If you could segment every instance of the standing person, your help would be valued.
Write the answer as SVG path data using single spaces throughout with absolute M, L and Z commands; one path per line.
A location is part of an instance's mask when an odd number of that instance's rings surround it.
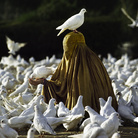
M 98 112 L 100 111 L 99 98 L 101 97 L 107 100 L 108 96 L 112 96 L 112 103 L 113 107 L 117 110 L 117 104 L 116 100 L 111 83 L 111 81 L 105 68 L 103 64 L 97 55 L 86 45 L 85 40 L 85 39 L 82 33 L 78 32 L 79 33 L 70 32 L 64 37 L 63 42 L 63 46 L 64 52 L 63 57 L 60 63 L 57 68 L 56 72 L 52 76 L 51 80 L 44 80 L 44 87 L 42 93 L 45 97 L 46 102 L 48 102 L 52 96 L 53 97 L 57 100 L 57 102 L 63 101 L 67 108 L 72 109 L 75 105 L 80 94 L 83 96 L 83 102 L 84 106 L 88 105 Z M 36 85 L 39 83 L 43 83 L 43 81 L 34 82 L 33 80 L 30 80 L 30 83 Z

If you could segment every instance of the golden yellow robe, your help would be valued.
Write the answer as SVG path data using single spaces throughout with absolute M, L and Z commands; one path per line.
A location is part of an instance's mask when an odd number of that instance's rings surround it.
M 85 39 L 82 33 L 77 33 L 71 32 L 65 36 L 63 40 L 63 46 L 64 52 L 63 57 L 56 71 L 53 75 L 51 79 L 44 84 L 44 87 L 42 93 L 45 97 L 46 102 L 48 102 L 52 97 L 56 99 L 57 101 L 58 102 L 63 101 L 67 107 L 67 108 L 72 109 L 76 103 L 79 95 L 83 95 L 83 105 L 86 106 L 88 105 L 98 112 L 99 112 L 100 108 L 99 103 L 99 98 L 101 97 L 107 100 L 108 96 L 112 96 L 112 104 L 115 109 L 117 109 L 117 104 L 116 99 L 114 95 L 113 90 L 111 83 L 111 81 L 103 64 L 97 55 L 86 45 L 85 40 Z

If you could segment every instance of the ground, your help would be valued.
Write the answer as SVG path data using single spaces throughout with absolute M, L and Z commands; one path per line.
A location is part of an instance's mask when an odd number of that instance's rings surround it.
M 121 135 L 121 138 L 138 138 L 138 125 L 134 123 L 130 122 L 126 122 L 125 125 L 126 126 L 120 126 L 118 131 Z M 67 138 L 67 136 L 75 134 L 83 133 L 80 131 L 65 131 L 65 130 L 61 125 L 59 128 L 55 129 L 55 130 L 57 134 L 55 136 L 48 134 L 43 136 L 45 137 L 42 138 Z M 22 132 L 18 134 L 21 134 L 19 138 L 26 138 L 26 134 Z M 36 133 L 35 138 L 37 138 L 40 136 L 37 134 Z

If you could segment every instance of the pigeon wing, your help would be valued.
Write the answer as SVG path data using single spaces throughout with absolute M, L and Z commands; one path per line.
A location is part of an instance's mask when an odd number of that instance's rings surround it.
M 135 22 L 133 18 L 130 17 L 124 8 L 121 8 L 121 12 L 122 11 L 124 15 L 127 15 L 125 16 L 133 22 Z

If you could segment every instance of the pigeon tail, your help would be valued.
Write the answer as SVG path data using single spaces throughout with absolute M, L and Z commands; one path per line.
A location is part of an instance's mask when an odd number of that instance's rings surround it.
M 57 27 L 56 30 L 59 30 L 63 28 L 63 26 L 61 25 Z
M 17 45 L 19 45 L 19 47 L 23 47 L 28 43 L 21 43 Z
M 67 29 L 61 29 L 61 31 L 56 35 L 58 36 L 66 30 Z

